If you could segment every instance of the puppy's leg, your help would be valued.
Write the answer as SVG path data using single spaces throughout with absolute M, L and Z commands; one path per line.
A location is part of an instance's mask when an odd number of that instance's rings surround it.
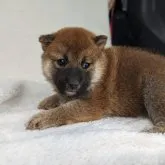
M 58 96 L 57 95 L 54 95 L 50 96 L 41 101 L 38 106 L 38 109 L 42 109 L 46 110 L 54 108 L 60 105 L 60 100 Z
M 145 130 L 144 131 L 144 132 L 153 133 L 165 133 L 165 122 L 160 123 L 162 122 L 160 122 L 156 124 L 153 126 L 153 128 Z
M 44 129 L 50 127 L 57 126 L 74 123 L 81 122 L 96 120 L 102 118 L 104 114 L 103 108 L 99 107 L 100 106 L 95 106 L 96 103 L 90 103 L 86 101 L 79 100 L 75 100 L 64 104 L 54 109 L 40 113 L 32 117 L 32 119 L 28 122 L 27 129 L 32 129 L 30 130 L 37 129 Z
M 150 118 L 154 125 L 154 127 L 148 130 L 147 131 L 147 132 L 156 133 L 156 132 L 161 133 L 165 133 L 165 80 L 164 75 L 159 75 L 158 78 L 152 77 L 146 80 L 148 81 L 145 82 L 144 93 L 144 100 L 146 108 L 148 112 L 148 114 Z

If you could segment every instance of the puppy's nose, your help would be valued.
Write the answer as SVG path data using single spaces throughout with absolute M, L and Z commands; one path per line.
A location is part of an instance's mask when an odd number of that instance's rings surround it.
M 70 89 L 75 90 L 73 89 L 78 89 L 79 87 L 79 82 L 76 80 L 72 80 L 68 82 L 68 85 Z

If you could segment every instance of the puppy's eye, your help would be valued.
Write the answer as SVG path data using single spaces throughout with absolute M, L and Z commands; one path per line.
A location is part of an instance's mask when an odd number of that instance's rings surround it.
M 58 65 L 64 67 L 68 62 L 68 60 L 64 58 L 62 59 L 58 59 L 57 62 Z
M 82 61 L 81 66 L 83 69 L 88 69 L 90 65 L 90 63 L 84 62 L 83 63 Z

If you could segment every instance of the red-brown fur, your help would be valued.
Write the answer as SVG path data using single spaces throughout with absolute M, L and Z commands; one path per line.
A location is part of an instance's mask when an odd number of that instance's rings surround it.
M 91 84 L 89 97 L 85 99 L 79 99 L 71 100 L 66 97 L 62 98 L 56 94 L 44 100 L 40 103 L 39 108 L 45 109 L 49 109 L 51 110 L 35 115 L 29 122 L 27 128 L 30 129 L 41 129 L 49 127 L 79 122 L 95 120 L 108 116 L 117 116 L 136 117 L 142 115 L 149 116 L 154 125 L 153 129 L 149 130 L 151 132 L 165 132 L 165 63 L 165 57 L 135 48 L 121 47 L 113 47 L 105 49 L 104 46 L 107 38 L 103 36 L 96 38 L 96 35 L 82 28 L 65 28 L 51 35 L 50 40 L 46 35 L 39 38 L 44 51 L 42 59 L 43 63 L 43 72 L 47 79 L 53 86 L 55 91 L 58 92 L 52 81 L 51 73 L 56 71 L 50 61 L 51 60 L 55 60 L 67 52 L 70 59 L 72 59 L 70 64 L 68 67 L 76 66 L 78 65 L 77 61 L 81 60 L 83 56 L 87 56 L 88 60 L 92 61 L 92 65 L 87 71 L 91 72 L 95 81 Z

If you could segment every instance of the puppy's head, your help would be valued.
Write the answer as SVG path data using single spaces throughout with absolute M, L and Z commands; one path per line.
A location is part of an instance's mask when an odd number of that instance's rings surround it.
M 86 95 L 91 89 L 95 87 L 96 84 L 100 82 L 105 68 L 105 54 L 103 53 L 103 49 L 106 43 L 107 37 L 103 35 L 98 36 L 82 28 L 65 28 L 60 30 L 53 34 L 43 35 L 39 37 L 39 41 L 41 42 L 42 48 L 44 52 L 42 57 L 43 71 L 45 76 L 53 85 L 55 89 L 59 94 L 70 97 L 80 97 Z

